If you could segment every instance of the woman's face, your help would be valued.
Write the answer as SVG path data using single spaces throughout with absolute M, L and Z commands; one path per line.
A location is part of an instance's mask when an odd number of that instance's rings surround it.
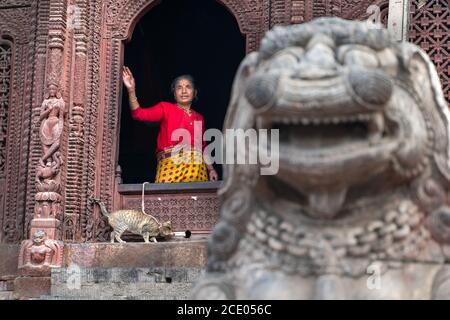
M 183 80 L 178 81 L 175 87 L 175 100 L 180 104 L 191 104 L 194 98 L 195 89 L 190 81 L 185 79 L 181 79 Z

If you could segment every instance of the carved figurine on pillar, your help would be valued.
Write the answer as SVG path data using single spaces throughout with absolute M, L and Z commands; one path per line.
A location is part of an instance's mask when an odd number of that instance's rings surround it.
M 36 188 L 37 190 L 34 217 L 31 223 L 31 230 L 32 240 L 27 240 L 22 243 L 21 252 L 19 259 L 19 267 L 23 270 L 29 271 L 48 272 L 51 267 L 60 266 L 62 263 L 62 253 L 63 243 L 59 241 L 60 237 L 61 202 L 62 198 L 61 193 L 61 182 L 60 173 L 63 163 L 59 149 L 64 126 L 65 108 L 65 103 L 61 96 L 58 85 L 54 83 L 50 83 L 44 100 L 42 104 L 39 120 L 39 134 L 43 150 L 43 154 L 39 161 L 36 173 Z
M 44 154 L 40 161 L 40 165 L 43 167 L 55 166 L 57 165 L 59 153 L 57 152 L 60 145 L 60 138 L 62 133 L 64 122 L 65 104 L 62 98 L 57 85 L 51 82 L 48 87 L 48 91 L 46 95 L 46 99 L 43 101 L 39 121 L 41 121 L 40 132 L 40 136 L 43 147 Z
M 40 271 L 48 271 L 49 273 L 51 267 L 58 267 L 62 265 L 63 253 L 63 242 L 49 239 L 47 239 L 47 235 L 44 231 L 40 230 L 34 233 L 32 239 L 24 241 L 22 245 L 19 257 L 19 268 L 22 269 L 26 268 L 37 269 Z

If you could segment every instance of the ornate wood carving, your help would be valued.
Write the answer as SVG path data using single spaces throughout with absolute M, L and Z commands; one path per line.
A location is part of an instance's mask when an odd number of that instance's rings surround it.
M 314 18 L 325 16 L 335 16 L 351 20 L 363 20 L 368 18 L 373 12 L 370 7 L 376 5 L 380 9 L 381 21 L 387 22 L 388 0 L 332 0 L 328 1 L 322 0 L 319 1 L 305 0 L 305 21 L 308 21 Z M 293 3 L 297 1 L 293 1 Z
M 172 228 L 176 231 L 183 231 L 188 230 L 198 232 L 207 232 L 212 230 L 218 219 L 219 204 L 218 199 L 215 193 L 187 193 L 183 194 L 171 194 L 149 195 L 145 196 L 145 208 L 146 212 L 150 213 L 160 221 L 172 221 Z M 124 207 L 137 210 L 141 210 L 141 198 L 136 196 L 124 199 Z
M 0 194 L 0 227 L 3 227 L 4 203 L 4 192 L 6 189 L 5 169 L 6 163 L 6 153 L 8 120 L 10 93 L 12 58 L 12 47 L 10 42 L 0 42 Z M 6 225 L 5 229 L 2 228 L 6 234 L 10 233 L 9 228 L 12 226 Z M 9 224 L 8 220 L 6 224 Z M 13 226 L 15 226 L 14 222 Z
M 428 53 L 436 67 L 440 77 L 445 98 L 450 105 L 450 13 L 450 5 L 448 1 L 444 0 L 435 0 L 425 1 L 411 0 L 409 40 L 418 45 Z
M 25 240 L 22 245 L 20 250 L 18 267 L 22 274 L 37 275 L 44 273 L 50 273 L 52 267 L 60 267 L 63 262 L 63 250 L 64 246 L 62 241 L 48 239 L 46 233 L 41 230 L 34 233 L 31 240 Z
M 25 199 L 27 186 L 30 125 L 30 117 L 33 70 L 36 21 L 35 17 L 36 11 L 36 3 L 32 1 L 1 1 L 0 6 L 0 43 L 3 49 L 9 47 L 9 59 L 10 67 L 9 76 L 5 74 L 6 69 L 2 67 L 2 91 L 8 90 L 2 93 L 1 112 L 2 116 L 0 152 L 2 159 L 2 167 L 0 176 L 0 189 L 2 194 L 0 198 L 0 242 L 9 243 L 17 243 L 22 239 L 26 238 L 27 227 L 26 222 Z M 2 60 L 2 66 L 4 67 L 8 64 L 6 60 Z
M 11 42 L 11 55 L 14 65 L 10 89 L 7 139 L 3 123 L 0 144 L 3 178 L 3 184 L 8 186 L 1 195 L 1 242 L 18 242 L 30 232 L 30 223 L 35 213 L 49 210 L 61 218 L 63 239 L 67 241 L 97 241 L 108 227 L 89 203 L 88 198 L 94 194 L 99 194 L 107 203 L 110 210 L 113 205 L 117 151 L 116 135 L 119 130 L 118 116 L 121 92 L 120 71 L 123 53 L 123 41 L 130 36 L 138 19 L 156 4 L 158 0 L 43 0 L 38 2 L 30 0 L 5 0 L 0 3 L 0 35 Z M 322 15 L 337 15 L 347 18 L 363 17 L 367 7 L 376 1 L 336 0 L 319 2 L 310 0 L 246 0 L 217 0 L 234 15 L 242 33 L 246 35 L 248 52 L 256 50 L 265 31 L 277 24 L 300 23 Z M 55 144 L 42 145 L 40 125 L 47 119 L 40 119 L 42 102 L 50 83 L 57 85 L 66 109 L 67 118 L 56 126 L 62 130 Z M 52 205 L 45 205 L 41 191 L 37 192 L 44 184 L 52 170 L 57 172 L 58 196 L 53 196 Z M 70 29 L 70 6 L 76 6 L 80 14 L 77 28 Z M 51 152 L 51 156 L 46 159 L 43 151 Z M 52 149 L 59 150 L 61 158 Z
M 122 62 L 124 40 L 131 36 L 133 29 L 139 18 L 154 6 L 157 2 L 153 0 L 140 0 L 136 1 L 124 0 L 109 0 L 101 7 L 90 2 L 90 13 L 95 18 L 91 20 L 90 33 L 95 39 L 91 43 L 92 59 L 87 63 L 94 68 L 99 68 L 94 73 L 99 73 L 101 78 L 91 73 L 93 69 L 89 69 L 89 75 L 92 79 L 91 91 L 86 91 L 91 102 L 84 118 L 86 127 L 84 138 L 92 141 L 94 146 L 97 138 L 99 142 L 100 147 L 97 151 L 89 150 L 85 153 L 84 158 L 88 165 L 84 174 L 82 185 L 85 189 L 83 193 L 85 197 L 81 202 L 86 206 L 86 210 L 80 212 L 80 237 L 87 240 L 102 240 L 108 225 L 102 220 L 98 211 L 92 208 L 86 198 L 95 193 L 103 199 L 108 209 L 112 208 L 114 193 L 115 170 L 117 165 L 117 132 L 119 132 L 119 107 L 121 91 L 120 70 Z M 247 50 L 251 51 L 256 49 L 266 28 L 263 12 L 263 0 L 253 1 L 219 0 L 235 16 L 241 31 L 247 36 Z M 103 38 L 95 38 L 94 24 L 98 30 L 102 30 Z M 106 85 L 99 88 L 94 84 L 100 81 Z M 95 165 L 102 163 L 101 167 Z
M 388 0 L 332 0 L 328 1 L 322 0 L 317 1 L 309 0 L 274 0 L 270 9 L 271 22 L 270 26 L 278 25 L 295 24 L 306 22 L 318 17 L 331 16 L 341 17 L 347 19 L 361 20 L 366 19 L 373 13 L 371 6 L 375 5 L 378 6 L 382 23 L 387 24 Z
M 57 267 L 62 265 L 63 243 L 58 240 L 62 237 L 60 221 L 63 213 L 65 177 L 62 170 L 67 153 L 67 128 L 65 117 L 67 110 L 65 101 L 69 101 L 69 94 L 71 85 L 70 76 L 72 53 L 70 45 L 65 39 L 71 37 L 71 33 L 66 30 L 66 20 L 67 1 L 41 1 L 37 13 L 41 28 L 36 32 L 36 42 L 35 75 L 33 79 L 36 86 L 33 97 L 33 104 L 41 100 L 44 92 L 44 100 L 39 107 L 34 107 L 31 116 L 33 120 L 32 137 L 29 154 L 30 164 L 29 182 L 34 177 L 35 188 L 28 187 L 27 209 L 33 207 L 34 214 L 25 218 L 27 225 L 30 220 L 30 233 L 33 239 L 23 241 L 19 258 L 19 267 L 22 273 L 33 275 L 49 274 L 51 267 Z
M 290 19 L 290 23 L 293 24 L 303 23 L 305 21 L 306 5 L 306 1 L 304 0 L 292 0 L 291 6 Z
M 103 6 L 100 2 L 89 1 L 86 14 L 87 28 L 87 36 L 89 40 L 87 44 L 87 49 L 90 54 L 90 58 L 86 60 L 87 68 L 87 74 L 86 76 L 88 85 L 86 89 L 86 97 L 85 99 L 87 107 L 85 111 L 84 132 L 83 134 L 85 143 L 83 147 L 81 185 L 82 191 L 80 197 L 80 213 L 79 228 L 77 234 L 78 241 L 94 241 L 95 237 L 94 232 L 94 223 L 95 219 L 93 206 L 89 202 L 88 197 L 94 194 L 96 181 L 96 172 L 97 168 L 96 163 L 97 151 L 93 146 L 97 144 L 99 125 L 98 116 L 101 109 L 99 105 L 101 100 L 100 97 L 100 82 L 102 81 L 100 73 L 100 53 L 101 47 L 103 18 L 102 20 Z
M 42 148 L 42 152 L 37 165 L 36 174 L 36 191 L 34 217 L 31 223 L 31 234 L 35 234 L 37 231 L 44 230 L 50 239 L 59 240 L 60 236 L 60 221 L 62 217 L 62 198 L 63 191 L 61 183 L 61 171 L 65 158 L 64 151 L 61 147 L 63 132 L 65 126 L 66 104 L 62 96 L 61 87 L 65 66 L 64 62 L 65 28 L 67 5 L 66 1 L 50 1 L 48 43 L 46 91 L 45 98 L 42 103 L 39 118 L 36 124 L 39 128 L 39 135 Z
M 12 48 L 10 43 L 6 42 L 0 44 L 0 178 L 4 178 L 5 173 L 6 153 L 6 143 L 7 131 L 8 117 L 10 89 L 11 76 L 12 58 Z
M 11 8 L 28 7 L 32 5 L 33 0 L 2 0 L 2 2 L 0 4 L 0 9 L 5 8 Z
M 71 30 L 74 41 L 74 62 L 72 75 L 73 81 L 73 97 L 69 119 L 69 129 L 67 147 L 67 162 L 65 178 L 68 183 L 65 184 L 65 206 L 63 222 L 63 240 L 71 242 L 75 241 L 80 237 L 77 237 L 77 231 L 83 206 L 79 206 L 85 198 L 82 191 L 83 169 L 83 149 L 85 145 L 85 126 L 84 122 L 85 118 L 86 97 L 87 61 L 87 25 L 88 1 L 84 0 L 76 1 L 70 10 L 68 18 L 71 23 Z
M 123 53 L 123 41 L 130 37 L 138 20 L 156 4 L 155 0 L 109 0 L 102 4 L 92 1 L 87 2 L 88 35 L 87 50 L 89 58 L 86 62 L 88 72 L 86 77 L 89 86 L 86 90 L 86 111 L 81 103 L 77 109 L 79 113 L 79 124 L 72 124 L 69 139 L 68 161 L 72 163 L 68 169 L 68 175 L 72 177 L 81 176 L 80 190 L 82 195 L 77 195 L 77 186 L 67 186 L 66 199 L 67 217 L 64 224 L 79 225 L 79 239 L 83 241 L 103 240 L 109 229 L 99 212 L 88 202 L 88 197 L 94 194 L 104 200 L 108 210 L 114 209 L 115 185 L 118 152 L 117 147 L 117 134 L 120 129 L 119 118 L 121 89 L 120 71 Z M 364 1 L 357 13 L 352 7 L 355 3 L 348 1 L 314 3 L 310 0 L 299 1 L 285 0 L 276 0 L 271 2 L 260 0 L 247 1 L 227 0 L 217 0 L 235 16 L 241 31 L 247 36 L 247 52 L 258 49 L 260 39 L 268 28 L 275 25 L 306 21 L 316 16 L 336 14 L 349 18 L 366 14 L 367 7 L 376 1 Z M 81 169 L 76 168 L 78 150 L 82 150 Z M 66 236 L 74 238 L 74 233 L 70 232 Z M 98 150 L 88 146 L 99 145 Z M 80 136 L 75 136 L 75 132 L 79 132 Z
M 55 205 L 53 212 L 61 217 L 63 240 L 77 242 L 102 240 L 109 227 L 89 203 L 88 198 L 94 194 L 100 195 L 106 202 L 109 209 L 129 202 L 112 201 L 116 196 L 117 134 L 120 129 L 118 121 L 121 92 L 120 71 L 123 53 L 123 41 L 130 36 L 138 20 L 156 4 L 158 0 L 40 0 L 3 0 L 0 4 L 0 35 L 3 50 L 8 40 L 12 65 L 7 108 L 3 102 L 0 113 L 0 192 L 0 241 L 14 243 L 26 238 L 35 212 L 43 212 L 54 205 L 43 205 L 44 198 L 37 194 L 37 186 L 41 187 L 48 174 L 58 166 L 59 190 L 52 201 Z M 373 4 L 380 6 L 382 23 L 387 19 L 388 1 L 358 0 L 337 0 L 323 1 L 301 0 L 217 0 L 234 15 L 242 33 L 246 35 L 248 52 L 256 50 L 265 31 L 278 24 L 302 23 L 316 17 L 334 15 L 349 19 L 366 19 L 371 14 L 366 11 Z M 438 67 L 446 96 L 449 101 L 449 62 L 447 49 L 449 12 L 448 2 L 441 0 L 430 1 L 417 8 L 419 1 L 414 0 L 412 5 L 411 40 L 420 45 L 429 53 Z M 57 84 L 68 113 L 63 123 L 58 147 L 62 159 L 52 153 L 50 167 L 44 161 L 43 147 L 51 149 L 52 145 L 41 145 L 40 126 L 45 119 L 40 120 L 43 97 L 50 83 Z M 80 14 L 77 28 L 71 29 L 68 25 L 71 17 L 67 10 L 71 6 L 76 6 Z
M 109 227 L 89 205 L 88 196 L 98 192 L 111 209 L 114 196 L 117 149 L 116 134 L 119 130 L 118 117 L 121 90 L 119 77 L 123 50 L 123 40 L 130 36 L 134 25 L 157 2 L 152 0 L 110 0 L 106 2 L 89 0 L 57 1 L 44 0 L 39 2 L 35 15 L 32 7 L 35 2 L 31 1 L 3 1 L 0 7 L 2 34 L 13 35 L 15 53 L 28 41 L 37 49 L 26 58 L 34 63 L 35 75 L 24 77 L 24 69 L 16 68 L 12 79 L 27 79 L 29 94 L 33 108 L 20 108 L 16 98 L 10 107 L 23 111 L 23 115 L 14 111 L 14 119 L 10 119 L 15 131 L 7 132 L 21 145 L 22 155 L 7 150 L 2 152 L 13 159 L 7 163 L 19 164 L 25 174 L 10 174 L 19 177 L 17 182 L 8 183 L 8 188 L 2 198 L 5 203 L 2 226 L 2 235 L 7 228 L 8 237 L 3 236 L 2 241 L 15 242 L 22 238 L 33 215 L 36 195 L 34 180 L 37 175 L 43 179 L 46 168 L 37 165 L 42 155 L 41 143 L 37 126 L 30 132 L 30 120 L 38 124 L 44 87 L 46 64 L 48 59 L 47 83 L 54 82 L 61 86 L 64 100 L 70 108 L 68 122 L 61 136 L 62 142 L 59 146 L 66 161 L 60 183 L 61 205 L 65 205 L 65 214 L 63 218 L 63 238 L 70 241 L 89 241 L 102 240 Z M 320 16 L 335 15 L 350 19 L 363 19 L 368 17 L 367 8 L 372 4 L 380 5 L 383 22 L 387 14 L 387 1 L 374 1 L 338 0 L 326 1 L 296 0 L 253 1 L 219 0 L 236 18 L 241 30 L 247 37 L 247 50 L 252 51 L 258 48 L 260 38 L 267 29 L 277 24 L 300 23 Z M 68 32 L 65 27 L 67 20 L 65 7 L 69 3 L 81 8 L 81 27 Z M 20 207 L 20 197 L 24 198 L 25 190 L 27 194 L 27 215 Z M 19 129 L 25 136 L 32 135 L 30 144 L 20 140 Z M 33 33 L 33 25 L 25 22 L 38 20 L 40 28 Z M 74 42 L 73 50 L 66 38 L 73 36 Z M 19 190 L 17 201 L 10 196 Z M 446 17 L 441 15 L 437 21 L 442 24 Z M 434 1 L 442 7 L 446 2 Z M 5 168 L 5 178 L 9 170 L 18 170 Z M 430 4 L 424 7 L 435 11 Z M 441 63 L 441 70 L 445 70 L 445 64 Z M 18 14 L 11 14 L 13 7 Z M 68 77 L 68 69 L 74 70 Z M 425 13 L 417 13 L 417 18 Z M 439 31 L 433 35 L 439 37 Z M 98 143 L 100 148 L 94 148 Z M 9 214 L 15 212 L 16 216 Z

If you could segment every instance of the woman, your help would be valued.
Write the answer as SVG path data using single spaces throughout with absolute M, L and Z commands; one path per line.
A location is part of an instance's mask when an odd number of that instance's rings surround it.
M 125 66 L 123 70 L 123 81 L 128 91 L 130 108 L 133 119 L 139 121 L 160 122 L 160 128 L 157 140 L 157 158 L 158 162 L 155 183 L 162 183 L 189 182 L 200 182 L 209 180 L 214 181 L 218 181 L 218 175 L 211 164 L 206 165 L 201 151 L 194 147 L 200 145 L 203 150 L 205 146 L 203 141 L 204 121 L 202 116 L 191 108 L 193 101 L 197 94 L 193 78 L 187 75 L 176 78 L 172 84 L 171 90 L 177 103 L 161 102 L 150 108 L 141 108 L 136 97 L 135 86 L 135 80 L 129 68 Z M 189 133 L 191 138 L 190 145 L 190 151 L 186 151 L 186 147 L 179 152 L 180 141 L 172 141 L 172 133 L 178 129 L 186 129 Z M 194 126 L 201 123 L 201 136 L 197 133 L 202 141 L 195 141 Z

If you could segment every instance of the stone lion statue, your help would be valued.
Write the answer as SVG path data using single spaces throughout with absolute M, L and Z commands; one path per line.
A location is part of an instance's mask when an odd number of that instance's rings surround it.
M 334 18 L 322 18 L 306 24 L 275 28 L 267 33 L 261 44 L 260 51 L 248 55 L 242 63 L 235 79 L 232 96 L 224 129 L 279 129 L 279 171 L 274 175 L 259 175 L 259 165 L 226 165 L 225 181 L 220 193 L 222 203 L 220 220 L 209 240 L 209 254 L 206 274 L 194 287 L 192 294 L 195 299 L 437 299 L 450 298 L 450 217 L 449 194 L 450 182 L 449 113 L 435 68 L 426 54 L 418 47 L 409 43 L 396 43 L 385 29 L 370 26 L 364 22 L 350 21 Z

